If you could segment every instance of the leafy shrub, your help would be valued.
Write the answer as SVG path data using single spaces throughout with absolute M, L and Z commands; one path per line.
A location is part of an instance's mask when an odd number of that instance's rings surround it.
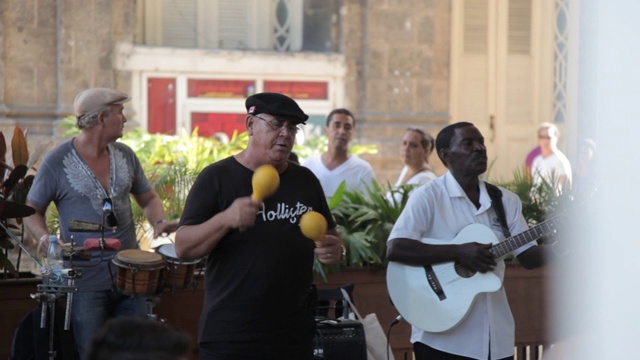
M 329 206 L 336 222 L 336 229 L 340 235 L 347 251 L 345 261 L 339 266 L 346 267 L 386 267 L 386 243 L 392 228 L 407 202 L 409 193 L 415 185 L 403 185 L 394 189 L 388 184 L 384 187 L 374 180 L 365 192 L 346 190 L 346 183 L 343 181 L 329 201 Z M 325 269 L 317 261 L 314 270 L 323 277 L 326 275 Z M 395 194 L 399 194 L 400 202 L 395 199 Z M 332 269 L 337 270 L 339 265 Z
M 41 155 L 50 144 L 48 143 L 41 144 L 31 155 L 29 151 L 27 141 L 27 131 L 23 131 L 20 127 L 16 126 L 14 129 L 11 141 L 11 162 L 7 162 L 7 146 L 4 134 L 0 130 L 0 166 L 3 174 L 0 189 L 0 201 L 8 203 L 2 205 L 2 209 L 9 208 L 9 201 L 18 205 L 25 204 L 27 195 L 33 181 L 35 170 L 34 165 Z M 16 247 L 4 229 L 0 229 L 0 268 L 16 275 L 18 271 L 13 263 L 8 259 L 8 252 Z M 24 243 L 24 227 L 20 218 L 11 218 L 1 218 L 0 220 L 4 226 L 15 235 L 20 237 L 20 241 Z M 34 248 L 29 244 L 24 244 L 28 247 Z
M 522 212 L 529 226 L 538 224 L 564 209 L 572 197 L 570 191 L 561 192 L 557 193 L 554 187 L 555 179 L 553 175 L 548 179 L 543 178 L 541 184 L 534 188 L 532 177 L 528 173 L 525 167 L 514 170 L 513 175 L 513 180 L 506 182 L 498 182 L 499 185 L 515 193 L 520 199 L 522 203 Z

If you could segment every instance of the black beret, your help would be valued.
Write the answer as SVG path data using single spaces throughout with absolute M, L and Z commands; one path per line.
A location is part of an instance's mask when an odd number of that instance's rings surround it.
M 253 115 L 264 113 L 289 120 L 304 124 L 308 117 L 300 108 L 294 100 L 285 95 L 278 93 L 265 92 L 261 93 L 255 94 L 247 98 L 245 103 L 248 114 Z

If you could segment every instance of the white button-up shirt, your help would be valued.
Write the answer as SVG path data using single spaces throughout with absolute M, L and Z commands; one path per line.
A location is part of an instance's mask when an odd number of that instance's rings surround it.
M 450 172 L 413 191 L 405 208 L 392 229 L 389 239 L 400 238 L 419 240 L 423 238 L 442 240 L 442 245 L 451 242 L 462 229 L 469 224 L 476 223 L 489 227 L 499 239 L 504 239 L 502 228 L 495 212 L 491 207 L 491 200 L 484 183 L 480 181 L 480 207 L 478 208 L 470 201 L 461 187 Z M 429 333 L 412 326 L 411 343 L 418 341 L 441 351 L 477 359 L 488 359 L 490 352 L 492 360 L 513 356 L 515 337 L 515 326 L 504 288 L 497 291 L 478 295 L 466 316 L 456 327 L 441 333 Z M 522 214 L 522 205 L 517 195 L 505 189 L 501 188 L 507 222 L 512 236 L 526 230 L 528 226 Z M 505 263 L 500 261 L 493 272 L 502 279 L 504 277 Z M 529 243 L 513 252 L 517 255 L 536 243 Z

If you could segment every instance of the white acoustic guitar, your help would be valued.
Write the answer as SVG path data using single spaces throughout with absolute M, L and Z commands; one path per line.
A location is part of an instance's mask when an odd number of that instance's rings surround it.
M 463 320 L 477 295 L 488 292 L 495 292 L 501 288 L 503 279 L 493 272 L 482 273 L 474 272 L 460 264 L 452 262 L 437 264 L 430 266 L 410 266 L 395 262 L 389 262 L 387 270 L 387 286 L 392 301 L 398 311 L 407 322 L 425 331 L 437 333 L 446 331 L 453 328 Z M 493 243 L 491 250 L 497 261 L 523 245 L 554 232 L 560 216 L 555 216 L 519 234 L 499 242 L 492 230 L 482 224 L 472 224 L 464 227 L 450 244 L 460 244 L 474 242 L 487 244 Z M 433 239 L 423 238 L 422 243 L 436 244 Z

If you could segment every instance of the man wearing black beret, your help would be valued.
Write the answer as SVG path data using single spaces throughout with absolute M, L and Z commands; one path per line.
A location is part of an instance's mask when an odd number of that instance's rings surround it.
M 276 93 L 258 93 L 247 98 L 245 123 L 249 137 L 248 147 L 240 153 L 210 165 L 200 173 L 190 191 L 176 235 L 176 253 L 182 259 L 197 259 L 207 257 L 205 276 L 205 299 L 199 327 L 200 359 L 312 359 L 315 325 L 313 315 L 312 269 L 315 256 L 323 264 L 330 265 L 340 261 L 342 245 L 318 179 L 307 169 L 288 161 L 299 127 L 309 118 L 292 98 Z M 273 165 L 279 174 L 279 186 L 275 193 L 262 201 L 252 199 L 252 175 L 258 167 L 267 164 Z M 302 235 L 298 224 L 301 216 L 311 210 L 319 212 L 327 219 L 329 229 L 323 239 L 315 243 Z

